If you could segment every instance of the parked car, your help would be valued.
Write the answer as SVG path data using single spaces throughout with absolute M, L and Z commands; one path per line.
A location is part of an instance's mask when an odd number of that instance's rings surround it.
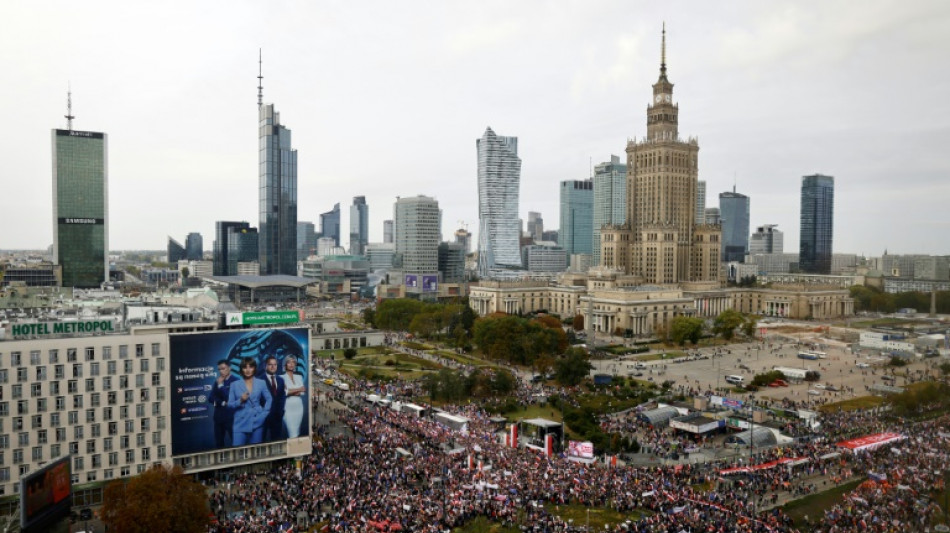
M 334 384 L 334 380 L 330 378 L 327 378 L 323 380 L 323 382 L 324 384 L 332 386 Z
M 870 368 L 871 365 L 867 363 L 860 362 L 856 364 L 857 368 L 861 368 L 863 369 Z
M 817 396 L 822 394 L 822 392 L 818 390 L 813 389 L 809 389 L 807 394 Z

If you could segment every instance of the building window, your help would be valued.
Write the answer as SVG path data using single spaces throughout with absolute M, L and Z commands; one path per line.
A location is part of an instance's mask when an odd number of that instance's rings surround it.
M 41 353 L 39 350 L 31 350 L 30 353 L 30 364 L 32 365 L 36 365 L 41 364 L 41 359 L 40 361 Z
M 76 362 L 77 358 L 77 350 L 74 348 L 70 348 L 68 349 L 67 350 L 67 362 Z
M 64 365 L 59 364 L 54 366 L 54 378 L 57 379 L 61 379 L 65 378 Z
M 149 360 L 147 359 L 144 359 L 140 360 L 140 371 L 143 372 L 148 372 L 149 370 Z
M 107 372 L 110 376 L 116 374 L 116 370 L 117 366 L 115 361 L 109 361 L 107 364 Z
M 159 386 L 161 382 L 160 378 L 160 374 L 156 372 L 157 373 L 152 373 L 151 378 L 151 382 L 152 386 Z
M 124 359 L 128 357 L 128 346 L 126 345 L 120 345 L 119 348 L 119 357 L 120 359 Z
M 15 351 L 16 352 L 11 352 L 11 361 L 10 366 L 20 366 L 21 362 L 21 352 Z
M 152 343 L 151 348 L 151 354 L 154 358 L 160 355 L 160 343 Z
M 53 364 L 58 363 L 58 350 L 54 349 L 50 349 L 52 350 L 49 350 L 48 355 L 49 364 Z
M 111 359 L 111 355 L 112 351 L 111 346 L 105 346 L 103 347 L 102 348 L 102 358 L 103 360 L 107 360 Z
M 90 364 L 90 375 L 93 376 L 99 376 L 100 374 L 100 367 L 98 362 L 95 362 Z
M 40 383 L 34 383 L 30 385 L 31 391 L 31 397 L 37 397 L 42 396 L 42 384 Z
M 136 357 L 140 357 L 144 356 L 144 344 L 136 344 L 135 347 L 135 355 Z
M 89 347 L 85 348 L 85 361 L 93 361 L 95 356 L 94 355 L 94 348 L 92 347 Z

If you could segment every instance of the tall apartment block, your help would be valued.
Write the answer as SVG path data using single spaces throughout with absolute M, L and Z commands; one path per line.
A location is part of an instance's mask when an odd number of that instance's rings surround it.
M 834 177 L 816 174 L 802 177 L 801 194 L 799 264 L 802 273 L 831 274 L 833 233 L 834 197 Z
M 560 183 L 559 195 L 560 209 L 560 226 L 559 231 L 560 245 L 567 252 L 568 256 L 581 254 L 588 255 L 592 254 L 593 229 L 594 189 L 593 180 L 565 180 Z

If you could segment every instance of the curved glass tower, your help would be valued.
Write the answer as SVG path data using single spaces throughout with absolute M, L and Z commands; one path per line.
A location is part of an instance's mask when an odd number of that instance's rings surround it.
M 521 269 L 520 244 L 520 220 L 518 214 L 519 202 L 521 161 L 517 154 L 517 137 L 500 137 L 489 127 L 480 139 L 476 140 L 478 159 L 478 193 L 479 199 L 478 274 L 482 277 L 492 277 L 492 271 L 511 269 Z

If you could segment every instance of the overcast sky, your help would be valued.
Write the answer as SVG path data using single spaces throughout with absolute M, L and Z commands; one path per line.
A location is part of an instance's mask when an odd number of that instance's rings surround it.
M 216 220 L 246 220 L 257 226 L 257 98 L 258 48 L 263 48 L 264 101 L 275 104 L 298 152 L 298 220 L 318 222 L 318 215 L 341 203 L 345 246 L 352 196 L 365 195 L 370 209 L 370 242 L 379 242 L 397 196 L 430 195 L 440 202 L 445 240 L 463 221 L 473 233 L 477 226 L 476 140 L 489 125 L 500 135 L 517 136 L 522 164 L 520 212 L 541 211 L 546 229 L 558 228 L 558 181 L 587 178 L 594 164 L 625 153 L 626 140 L 646 134 L 646 107 L 658 75 L 661 25 L 666 20 L 668 72 L 680 110 L 680 136 L 699 138 L 699 178 L 707 182 L 707 206 L 718 206 L 718 193 L 736 188 L 751 198 L 751 227 L 772 222 L 785 232 L 785 252 L 798 252 L 800 176 L 821 172 L 836 177 L 834 252 L 950 254 L 950 1 L 645 2 L 613 1 L 199 1 L 181 2 L 3 2 L 0 6 L 0 107 L 5 124 L 0 133 L 0 249 L 46 248 L 52 241 L 51 128 L 65 128 L 67 83 L 72 85 L 74 128 L 109 134 L 110 249 L 165 249 L 168 234 L 181 241 L 189 231 L 201 232 L 210 251 Z

